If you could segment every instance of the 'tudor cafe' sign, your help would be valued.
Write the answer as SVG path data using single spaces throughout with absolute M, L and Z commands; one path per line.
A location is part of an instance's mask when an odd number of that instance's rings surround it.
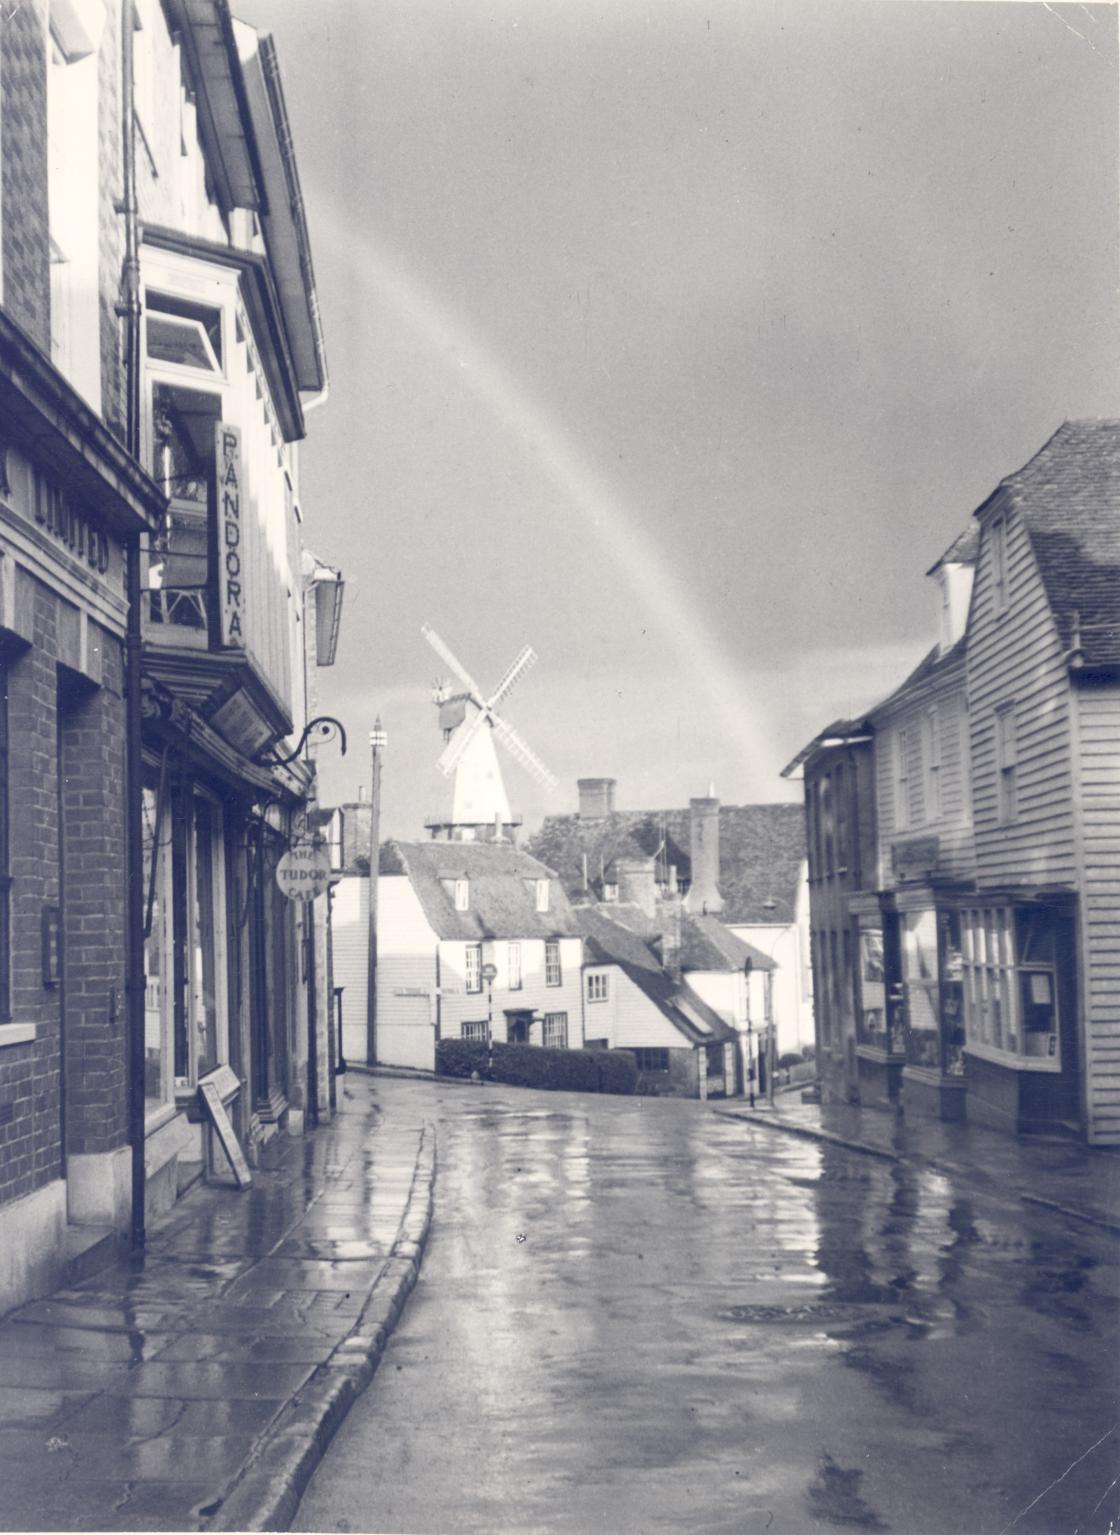
M 276 870 L 276 881 L 281 892 L 290 900 L 309 901 L 324 893 L 330 881 L 331 871 L 329 853 L 323 844 L 301 843 L 292 847 L 280 858 Z

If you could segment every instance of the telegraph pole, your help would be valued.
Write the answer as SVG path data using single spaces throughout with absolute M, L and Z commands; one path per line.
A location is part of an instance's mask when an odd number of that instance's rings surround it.
M 367 989 L 367 1027 L 366 1060 L 371 1067 L 377 1063 L 376 1020 L 377 1008 L 377 904 L 380 833 L 379 829 L 381 784 L 382 754 L 388 741 L 379 716 L 369 736 L 371 755 L 371 802 L 369 856 Z

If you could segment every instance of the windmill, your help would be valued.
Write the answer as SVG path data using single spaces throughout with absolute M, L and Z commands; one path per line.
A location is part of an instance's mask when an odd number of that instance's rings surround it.
M 523 647 L 489 698 L 431 626 L 424 624 L 421 633 L 463 686 L 457 690 L 450 683 L 437 682 L 433 690 L 446 745 L 437 763 L 444 776 L 454 775 L 451 816 L 427 822 L 434 835 L 469 841 L 491 829 L 500 837 L 501 828 L 514 825 L 494 745 L 495 736 L 508 752 L 536 781 L 551 791 L 558 781 L 509 723 L 497 713 L 497 708 L 538 658 L 530 646 Z

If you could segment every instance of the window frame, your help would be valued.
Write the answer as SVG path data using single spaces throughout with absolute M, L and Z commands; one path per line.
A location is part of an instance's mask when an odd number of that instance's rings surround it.
M 545 985 L 551 987 L 560 987 L 563 982 L 563 975 L 560 940 L 556 938 L 545 940 L 544 968 L 545 972 Z
M 923 751 L 924 805 L 926 822 L 935 822 L 940 820 L 944 812 L 942 790 L 942 765 L 941 711 L 938 703 L 933 703 L 927 709 L 924 718 L 924 725 L 927 749 Z
M 489 1028 L 486 1020 L 463 1020 L 460 1025 L 460 1039 L 464 1042 L 487 1043 L 489 1036 Z
M 520 941 L 508 941 L 507 946 L 507 989 L 514 991 L 523 989 L 523 980 L 521 946 Z
M 996 808 L 997 826 L 1009 826 L 1018 822 L 1018 725 L 1015 701 L 1009 700 L 995 707 L 993 711 L 993 750 L 996 774 Z
M 634 1057 L 637 1070 L 643 1074 L 668 1074 L 670 1070 L 670 1053 L 668 1047 L 632 1047 L 630 1052 Z
M 458 912 L 467 912 L 470 908 L 470 898 L 469 881 L 466 877 L 455 878 L 453 895 L 454 903 L 454 909 Z
M 587 1003 L 604 1003 L 609 1001 L 609 972 L 591 972 L 587 976 Z
M 542 1026 L 542 1048 L 561 1049 L 568 1049 L 568 1013 L 563 1011 L 543 1013 Z M 550 1038 L 550 1029 L 554 1032 L 558 1029 L 562 1036 L 559 1043 Z
M 964 990 L 965 1052 L 1013 1069 L 1054 1073 L 1062 1070 L 1062 1014 L 1057 953 L 1052 960 L 1022 960 L 1019 951 L 1018 927 L 1021 911 L 1010 904 L 996 903 L 987 905 L 970 904 L 961 908 L 961 947 Z M 1048 976 L 1054 1026 L 1047 1035 L 1053 1054 L 1027 1054 L 1022 1002 L 1022 982 L 1034 974 Z M 992 1038 L 989 1007 L 993 993 L 993 973 L 998 976 L 1003 1025 L 1001 1042 Z M 991 932 L 998 934 L 995 956 L 989 954 Z
M 482 943 L 464 943 L 464 991 L 468 994 L 480 994 L 483 990 L 482 963 Z
M 896 830 L 907 830 L 911 825 L 910 788 L 910 725 L 898 725 L 894 733 L 894 770 L 893 774 L 894 794 L 894 825 Z

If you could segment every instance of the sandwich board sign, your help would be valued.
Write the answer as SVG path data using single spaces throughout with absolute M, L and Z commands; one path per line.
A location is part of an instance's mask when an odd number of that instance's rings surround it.
M 228 1065 L 223 1065 L 199 1081 L 198 1092 L 202 1107 L 210 1122 L 229 1161 L 239 1189 L 248 1188 L 252 1182 L 251 1172 L 226 1110 L 226 1104 L 236 1096 L 241 1086 L 236 1075 Z
M 325 891 L 331 879 L 330 857 L 326 847 L 320 844 L 302 843 L 290 848 L 279 860 L 276 870 L 276 881 L 283 894 L 290 900 L 311 901 Z

